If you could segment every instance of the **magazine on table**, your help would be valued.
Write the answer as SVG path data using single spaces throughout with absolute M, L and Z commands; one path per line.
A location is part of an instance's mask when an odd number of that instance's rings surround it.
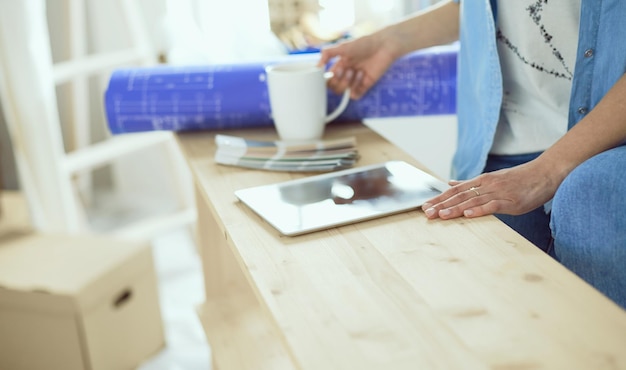
M 215 161 L 220 164 L 249 168 L 280 171 L 308 172 L 330 171 L 352 167 L 359 158 L 355 137 L 350 137 L 335 139 L 297 142 L 271 141 L 262 141 L 233 136 L 217 134 L 215 138 L 217 149 L 215 155 Z

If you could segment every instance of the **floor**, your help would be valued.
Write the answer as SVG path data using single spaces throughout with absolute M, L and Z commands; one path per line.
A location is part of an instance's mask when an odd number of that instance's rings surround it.
M 158 238 L 153 243 L 153 250 L 159 285 L 160 300 L 167 344 L 165 349 L 139 367 L 138 370 L 206 370 L 211 368 L 211 357 L 210 350 L 201 325 L 196 314 L 195 308 L 204 301 L 204 289 L 202 269 L 191 234 L 186 230 L 179 230 Z

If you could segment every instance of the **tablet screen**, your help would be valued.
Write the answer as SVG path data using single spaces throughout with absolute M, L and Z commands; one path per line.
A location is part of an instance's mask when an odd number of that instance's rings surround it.
M 238 198 L 283 235 L 296 235 L 369 219 L 418 208 L 427 200 L 439 194 L 446 189 L 448 185 L 423 171 L 403 161 L 390 161 L 384 163 L 318 175 L 290 181 L 238 190 L 234 193 Z

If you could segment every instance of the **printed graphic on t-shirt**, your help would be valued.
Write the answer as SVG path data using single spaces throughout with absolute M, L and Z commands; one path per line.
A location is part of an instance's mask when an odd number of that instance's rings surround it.
M 575 66 L 580 6 L 580 0 L 518 0 L 514 1 L 498 0 L 496 28 L 497 45 L 503 78 L 503 94 L 500 118 L 490 153 L 507 155 L 530 153 L 542 151 L 548 148 L 566 132 L 570 90 Z
M 544 9 L 548 4 L 548 0 L 538 0 L 527 6 L 526 9 L 527 13 L 521 16 L 528 16 L 536 26 L 542 39 L 537 40 L 542 42 L 551 48 L 552 54 L 556 61 L 561 65 L 562 69 L 557 69 L 548 67 L 544 67 L 542 61 L 532 59 L 522 54 L 520 50 L 502 31 L 500 27 L 498 27 L 496 36 L 498 41 L 505 44 L 523 63 L 537 70 L 548 74 L 558 78 L 563 78 L 571 80 L 573 75 L 573 68 L 568 66 L 561 51 L 554 41 L 554 37 L 550 30 L 550 25 L 545 24 L 542 16 Z M 552 28 L 557 27 L 553 23 Z

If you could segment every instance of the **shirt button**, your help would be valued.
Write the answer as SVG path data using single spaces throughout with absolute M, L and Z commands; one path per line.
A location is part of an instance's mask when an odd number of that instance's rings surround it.
M 587 108 L 585 107 L 579 107 L 577 110 L 578 113 L 582 115 L 586 114 L 587 112 Z
M 584 57 L 588 58 L 593 56 L 594 54 L 594 50 L 590 48 L 591 49 L 586 49 L 584 53 Z

